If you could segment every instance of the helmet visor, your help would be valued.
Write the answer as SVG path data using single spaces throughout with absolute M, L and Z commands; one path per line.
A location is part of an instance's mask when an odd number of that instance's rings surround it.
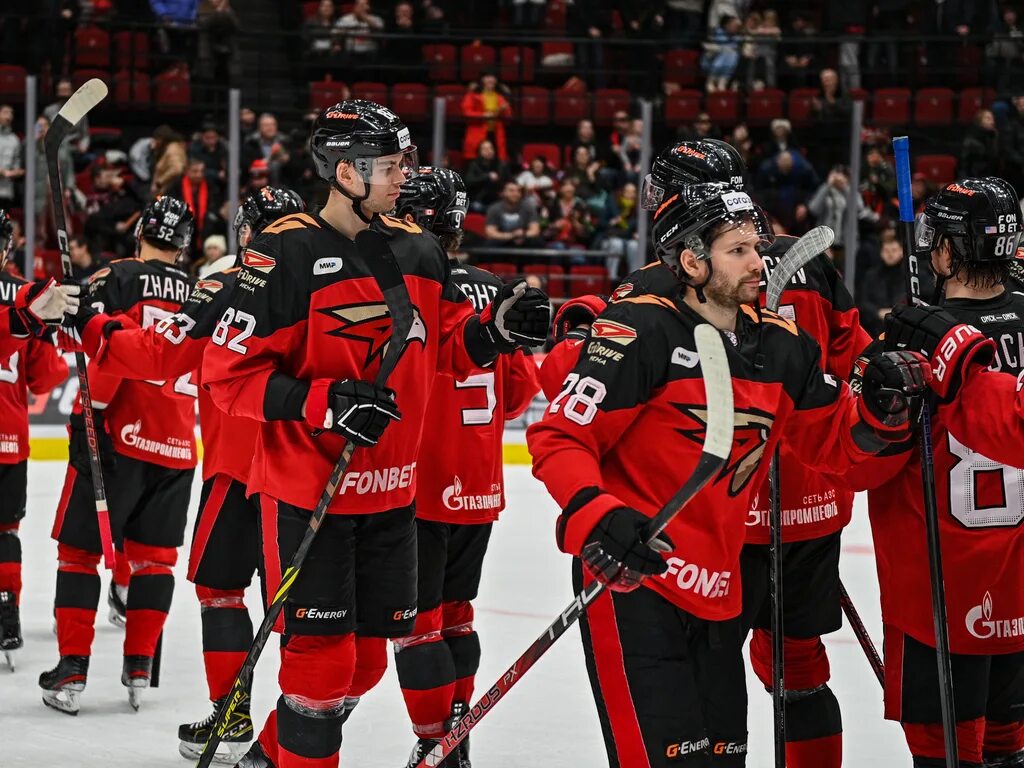
M 938 243 L 938 231 L 931 217 L 924 213 L 917 215 L 915 220 L 914 235 L 914 240 L 915 250 L 920 253 L 929 253 L 937 247 Z
M 640 201 L 640 206 L 642 210 L 654 211 L 658 208 L 666 196 L 664 187 L 660 185 L 653 179 L 651 174 L 647 174 L 644 179 L 641 190 Z
M 370 158 L 359 158 L 353 161 L 353 165 L 360 174 L 365 183 L 372 185 L 400 184 L 417 176 L 419 167 L 418 152 L 415 145 L 411 145 L 400 153 Z

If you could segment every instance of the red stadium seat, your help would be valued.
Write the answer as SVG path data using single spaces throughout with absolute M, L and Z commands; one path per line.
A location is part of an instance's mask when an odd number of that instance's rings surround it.
M 352 84 L 351 89 L 353 98 L 359 99 L 363 99 L 386 105 L 389 103 L 388 88 L 386 84 L 378 82 L 357 82 Z
M 977 86 L 984 66 L 982 46 L 975 44 L 955 45 L 955 62 L 957 77 L 957 84 L 961 86 Z
M 453 84 L 448 85 L 439 85 L 435 87 L 434 92 L 435 97 L 439 97 L 445 99 L 446 105 L 446 119 L 451 120 L 461 120 L 463 116 L 461 104 L 467 88 L 463 85 Z
M 485 71 L 494 69 L 496 61 L 496 49 L 492 46 L 475 42 L 463 46 L 460 50 L 460 68 L 462 80 L 468 82 L 478 80 Z
M 456 61 L 456 49 L 454 45 L 446 44 L 432 44 L 422 46 L 423 59 L 428 65 L 428 78 L 434 82 L 451 82 L 457 80 Z
M 567 10 L 565 0 L 550 0 L 547 4 L 544 23 L 545 32 L 564 32 L 566 29 L 567 17 Z
M 84 25 L 77 28 L 74 33 L 74 68 L 105 68 L 110 66 L 110 36 L 105 30 L 89 25 Z
M 589 117 L 590 107 L 590 94 L 562 88 L 555 91 L 553 95 L 554 105 L 554 123 L 558 125 L 569 125 L 574 126 L 581 120 Z
M 152 100 L 152 87 L 150 77 L 144 73 L 122 70 L 114 75 L 115 105 L 121 108 L 149 108 Z
M 765 89 L 749 93 L 747 100 L 746 120 L 753 125 L 761 125 L 766 124 L 777 118 L 781 118 L 784 113 L 783 105 L 784 97 L 784 92 L 778 89 Z
M 954 94 L 952 90 L 947 88 L 926 88 L 919 91 L 915 94 L 914 121 L 917 126 L 925 126 L 948 125 L 953 122 L 953 104 Z
M 667 52 L 664 59 L 664 71 L 663 78 L 664 82 L 674 83 L 684 88 L 696 86 L 700 82 L 701 76 L 699 65 L 700 51 L 688 49 L 674 49 Z
M 532 47 L 524 46 L 502 46 L 500 53 L 500 61 L 499 78 L 506 83 L 528 83 L 533 82 L 536 62 L 536 52 Z
M 525 86 L 521 89 L 519 101 L 519 121 L 525 125 L 546 125 L 550 124 L 551 108 L 551 99 L 549 91 L 545 88 L 537 86 Z
M 812 115 L 814 100 L 820 97 L 820 91 L 815 88 L 798 88 L 789 92 L 788 101 L 787 117 L 794 126 L 809 124 Z
M 422 122 L 427 120 L 431 113 L 431 108 L 427 86 L 420 83 L 396 83 L 392 89 L 392 110 L 407 122 Z
M 311 0 L 302 3 L 301 8 L 302 19 L 305 20 L 315 17 L 317 14 L 319 4 L 318 0 Z
M 567 62 L 571 61 L 575 55 L 572 43 L 561 41 L 545 41 L 541 43 L 541 66 L 546 66 L 555 69 L 562 69 L 569 65 L 547 63 L 547 58 L 553 56 L 558 58 L 559 62 L 563 60 Z
M 936 184 L 945 184 L 956 180 L 957 159 L 950 155 L 921 155 L 915 158 L 914 167 L 914 173 L 922 173 L 932 182 Z
M 102 149 L 106 147 L 117 147 L 121 143 L 123 136 L 123 130 L 120 128 L 112 127 L 90 126 L 88 131 L 91 145 L 94 149 Z
M 608 126 L 612 124 L 612 118 L 615 112 L 620 111 L 630 112 L 631 102 L 631 95 L 628 90 L 611 88 L 604 88 L 595 90 L 593 98 L 595 123 L 600 126 Z
M 976 113 L 981 109 L 989 107 L 994 100 L 996 95 L 992 88 L 966 88 L 961 91 L 959 98 L 957 119 L 960 124 L 968 124 L 973 121 Z
M 154 102 L 158 111 L 170 111 L 174 112 L 187 110 L 191 105 L 191 95 L 189 77 L 179 72 L 170 71 L 157 76 L 155 80 L 155 93 Z
M 528 165 L 538 156 L 543 157 L 548 166 L 554 169 L 559 169 L 561 162 L 561 150 L 559 145 L 550 143 L 528 143 L 523 145 L 521 153 L 524 165 Z
M 466 232 L 473 233 L 481 238 L 485 237 L 486 216 L 478 212 L 467 212 L 464 222 L 463 227 Z
M 94 78 L 98 78 L 107 82 L 110 75 L 106 70 L 94 69 L 81 69 L 73 72 L 72 77 L 72 81 L 74 88 L 78 88 L 86 82 Z
M 701 91 L 690 89 L 684 89 L 667 96 L 665 100 L 665 119 L 670 127 L 693 122 L 701 110 L 701 104 L 703 95 Z
M 510 279 L 518 276 L 519 271 L 515 264 L 507 262 L 487 262 L 480 265 L 485 269 L 503 279 Z
M 310 109 L 320 111 L 343 100 L 347 89 L 344 83 L 328 79 L 327 80 L 310 82 L 310 90 L 309 105 Z
M 887 126 L 902 126 L 910 123 L 910 90 L 905 88 L 887 88 L 875 90 L 873 107 L 872 122 Z
M 534 274 L 542 277 L 545 283 L 544 287 L 549 297 L 565 297 L 566 289 L 565 268 L 560 265 L 548 263 L 532 263 L 524 266 L 523 275 Z
M 733 125 L 739 121 L 739 101 L 737 91 L 718 91 L 707 94 L 705 101 L 705 108 L 713 123 L 720 125 Z
M 607 270 L 604 266 L 583 265 L 581 266 L 572 266 L 569 271 L 571 279 L 569 283 L 569 297 L 576 297 L 591 294 L 607 294 L 609 290 L 609 282 Z
M 136 71 L 144 71 L 149 69 L 149 39 L 147 33 L 139 32 L 122 31 L 114 34 L 115 64 L 119 69 L 128 69 Z
M 24 100 L 25 94 L 25 84 L 27 72 L 24 67 L 12 65 L 0 65 L 0 99 L 20 103 Z

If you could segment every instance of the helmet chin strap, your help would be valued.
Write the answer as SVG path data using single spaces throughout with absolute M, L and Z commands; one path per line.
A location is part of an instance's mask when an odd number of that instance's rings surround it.
M 331 185 L 341 194 L 351 201 L 354 213 L 365 223 L 370 224 L 376 215 L 372 213 L 369 217 L 362 211 L 362 203 L 368 199 L 369 195 L 369 184 L 364 183 L 368 191 L 363 196 L 356 196 L 345 189 L 335 179 Z

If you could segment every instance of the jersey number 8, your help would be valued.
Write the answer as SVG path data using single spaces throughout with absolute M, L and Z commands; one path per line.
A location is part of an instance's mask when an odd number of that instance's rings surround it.
M 218 346 L 222 346 L 226 344 L 227 348 L 242 355 L 246 355 L 248 350 L 244 343 L 253 334 L 256 324 L 255 316 L 229 306 L 211 335 L 211 341 Z M 241 327 L 241 332 L 228 341 L 228 329 L 233 325 Z
M 949 454 L 957 461 L 948 472 L 950 514 L 966 528 L 1009 527 L 1017 526 L 1024 518 L 1024 471 L 1004 466 L 963 445 L 951 434 L 947 434 Z
M 607 394 L 606 386 L 601 382 L 589 376 L 581 378 L 578 373 L 570 373 L 564 382 L 562 390 L 549 407 L 549 413 L 556 414 L 561 410 L 566 418 L 580 425 L 587 425 L 593 420 L 597 413 L 599 403 L 603 401 Z

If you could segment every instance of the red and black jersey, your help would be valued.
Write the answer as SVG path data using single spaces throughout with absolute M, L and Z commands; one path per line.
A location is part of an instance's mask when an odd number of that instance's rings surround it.
M 969 323 L 995 342 L 995 357 L 989 371 L 972 372 L 953 403 L 932 408 L 932 446 L 951 651 L 964 654 L 1012 653 L 1024 650 L 1024 592 L 1021 588 L 1021 566 L 1024 561 L 1024 469 L 1024 411 L 1013 412 L 1015 384 L 1024 378 L 1024 296 L 1007 292 L 991 300 L 949 299 L 943 307 L 963 322 Z M 924 643 L 934 646 L 927 547 L 919 453 L 914 442 L 891 455 L 881 456 L 859 467 L 852 475 L 870 487 L 869 508 L 880 584 L 883 620 Z
M 238 268 L 232 268 L 197 280 L 188 298 L 177 312 L 148 327 L 118 330 L 105 339 L 100 332 L 107 318 L 102 316 L 91 322 L 83 334 L 83 345 L 105 372 L 128 379 L 171 379 L 195 373 L 201 366 L 204 353 L 230 303 L 230 296 L 234 289 Z M 201 388 L 198 395 L 200 426 L 204 443 L 203 472 L 204 481 L 216 474 L 225 474 L 243 483 L 247 483 L 258 427 L 253 420 L 228 415 L 214 405 L 208 392 Z
M 848 379 L 857 357 L 872 340 L 860 325 L 858 311 L 838 272 L 825 254 L 821 254 L 795 274 L 781 297 L 779 314 L 791 320 L 813 337 L 820 347 L 822 369 L 843 381 Z M 781 500 L 784 541 L 803 541 L 827 535 L 847 526 L 851 518 L 854 494 L 805 466 L 795 456 L 784 439 L 780 447 Z M 658 262 L 636 271 L 626 278 L 613 294 L 613 300 L 643 293 L 672 297 L 679 294 L 679 281 L 667 266 Z M 760 544 L 769 544 L 770 534 L 768 504 L 770 497 L 767 478 L 753 499 L 748 522 L 748 542 Z M 765 269 L 762 277 L 760 303 L 765 304 L 768 277 L 797 238 L 779 235 L 771 247 L 762 252 Z
M 132 380 L 107 370 L 102 362 L 92 361 L 89 366 L 90 387 L 94 405 L 105 409 L 106 426 L 118 452 L 136 459 L 175 469 L 193 468 L 197 462 L 194 426 L 197 389 L 191 373 L 171 379 Z M 118 318 L 128 327 L 150 328 L 176 313 L 192 291 L 192 280 L 188 274 L 174 266 L 158 260 L 125 259 L 113 262 L 90 277 L 88 301 L 99 311 Z
M 600 488 L 604 493 L 576 513 L 562 516 L 560 547 L 576 555 L 599 518 L 617 506 L 631 506 L 651 516 L 682 486 L 694 469 L 704 441 L 706 400 L 692 331 L 703 319 L 680 300 L 640 295 L 615 301 L 594 323 L 576 364 L 543 419 L 527 431 L 534 472 L 564 510 L 583 489 Z M 739 554 L 746 537 L 746 522 L 751 499 L 767 474 L 768 457 L 782 435 L 799 458 L 812 467 L 849 468 L 884 446 L 858 418 L 856 400 L 846 384 L 821 370 L 820 352 L 814 340 L 789 320 L 770 312 L 744 306 L 737 319 L 737 346 L 726 342 L 734 389 L 736 427 L 733 451 L 726 467 L 666 529 L 676 548 L 667 556 L 668 572 L 644 582 L 671 602 L 704 619 L 724 620 L 740 613 Z
M 374 380 L 391 335 L 392 324 L 380 290 L 356 245 L 316 215 L 295 213 L 270 225 L 246 250 L 235 293 L 224 318 L 225 333 L 208 348 L 203 365 L 203 381 L 217 405 L 229 413 L 261 421 L 248 488 L 250 493 L 262 492 L 301 508 L 314 507 L 342 450 L 344 438 L 330 431 L 313 438 L 310 424 L 303 421 L 303 406 L 313 383 L 321 392 L 331 380 L 347 379 Z M 436 238 L 418 227 L 389 217 L 379 217 L 372 226 L 387 237 L 405 278 L 415 317 L 402 357 L 388 381 L 403 419 L 391 424 L 376 447 L 356 451 L 330 508 L 333 513 L 373 513 L 413 503 L 421 431 L 430 389 L 438 371 L 462 379 L 480 372 L 493 361 L 493 350 L 483 340 L 473 307 L 451 279 L 448 259 Z
M 537 369 L 531 354 L 518 349 L 514 354 L 498 357 L 491 371 L 475 374 L 461 381 L 442 373 L 435 378 L 424 421 L 422 441 L 417 466 L 417 517 L 444 523 L 481 524 L 495 521 L 505 504 L 503 477 L 503 434 L 505 422 L 522 414 L 540 388 Z M 451 280 L 468 298 L 478 313 L 495 298 L 502 283 L 495 275 L 474 266 L 451 264 Z

